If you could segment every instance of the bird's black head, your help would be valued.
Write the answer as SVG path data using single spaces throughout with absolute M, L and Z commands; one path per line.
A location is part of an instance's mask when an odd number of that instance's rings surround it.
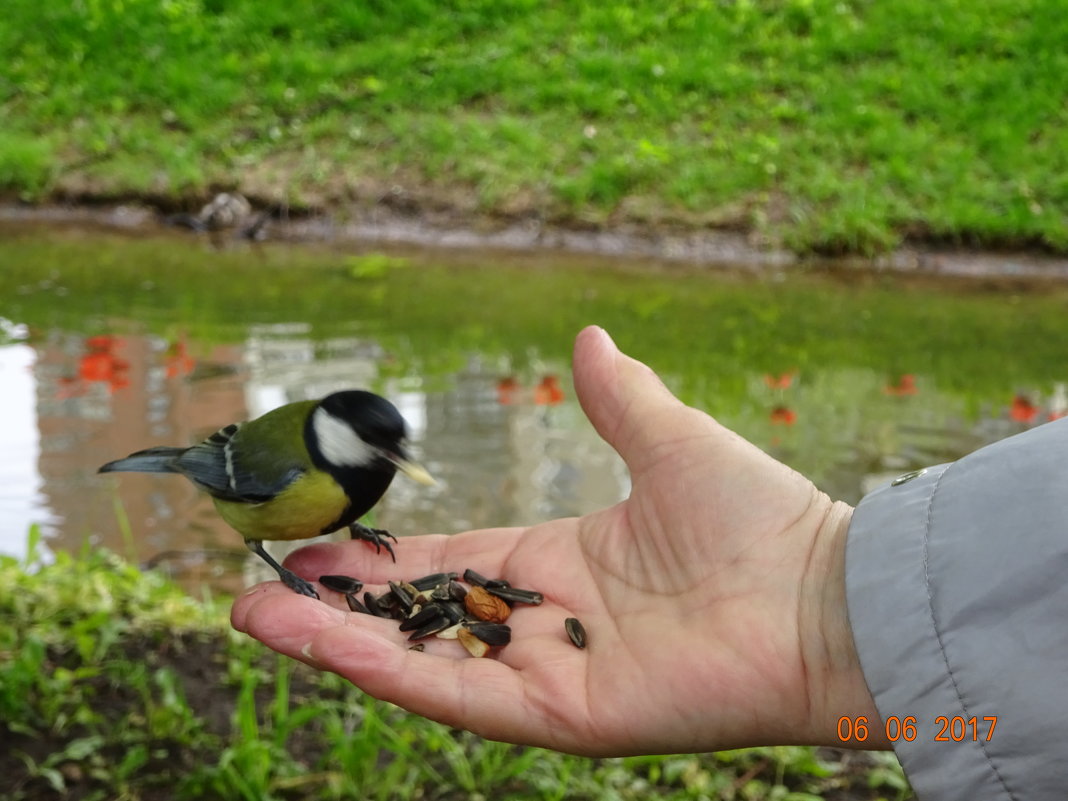
M 373 393 L 361 390 L 350 390 L 334 393 L 324 398 L 310 415 L 304 435 L 314 462 L 322 468 L 331 471 L 360 469 L 365 470 L 379 470 L 393 474 L 399 460 L 406 460 L 404 444 L 407 434 L 405 422 L 396 407 L 389 401 Z

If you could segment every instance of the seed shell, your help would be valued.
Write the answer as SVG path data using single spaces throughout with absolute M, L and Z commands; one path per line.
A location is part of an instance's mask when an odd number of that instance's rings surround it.
M 497 597 L 507 601 L 535 605 L 541 604 L 544 600 L 544 596 L 538 592 L 516 588 L 509 586 L 505 587 L 487 586 L 487 592 Z
M 341 575 L 323 575 L 319 577 L 319 582 L 328 589 L 337 592 L 346 594 L 359 592 L 363 587 L 363 582 L 352 577 Z
M 390 613 L 381 606 L 371 591 L 366 591 L 363 598 L 363 603 L 368 612 L 375 617 L 387 618 L 391 617 Z
M 371 614 L 365 605 L 360 602 L 354 594 L 345 594 L 346 601 L 351 611 L 366 614 Z
M 445 617 L 439 617 L 434 619 L 412 632 L 409 637 L 409 641 L 413 641 L 434 635 L 448 628 L 452 625 Z
M 389 580 L 388 584 L 393 595 L 396 599 L 400 607 L 406 612 L 410 611 L 414 603 L 415 592 L 410 591 L 411 584 L 406 586 L 402 583 Z
M 465 618 L 466 612 L 464 605 L 455 601 L 444 601 L 437 604 L 447 618 L 453 623 L 457 623 Z
M 472 569 L 469 568 L 464 571 L 463 577 L 464 581 L 473 586 L 486 587 L 490 579 L 488 579 Z
M 429 605 L 412 616 L 401 622 L 399 629 L 403 632 L 416 630 L 434 621 L 445 621 L 448 626 L 451 622 L 446 617 L 444 613 L 440 607 L 436 605 Z
M 493 646 L 502 646 L 506 645 L 510 642 L 511 634 L 511 629 L 507 624 L 476 621 L 471 621 L 464 626 L 470 632 L 488 645 Z
M 577 647 L 581 649 L 586 647 L 587 643 L 587 637 L 585 629 L 579 620 L 573 617 L 568 617 L 565 621 L 565 629 L 572 643 Z
M 442 585 L 447 584 L 452 580 L 458 577 L 458 574 L 454 572 L 439 572 L 416 579 L 410 582 L 411 586 L 420 591 L 427 590 L 432 590 Z

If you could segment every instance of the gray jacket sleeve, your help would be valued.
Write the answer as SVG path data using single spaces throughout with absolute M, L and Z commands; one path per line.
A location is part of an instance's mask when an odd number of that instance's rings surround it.
M 846 575 L 849 616 L 864 675 L 883 720 L 870 722 L 881 729 L 887 724 L 897 754 L 920 801 L 1043 801 L 1068 798 L 1068 419 L 1061 419 L 991 445 L 957 461 L 909 474 L 865 496 L 854 513 L 847 540 Z M 894 718 L 903 725 L 914 719 L 915 731 L 896 728 Z

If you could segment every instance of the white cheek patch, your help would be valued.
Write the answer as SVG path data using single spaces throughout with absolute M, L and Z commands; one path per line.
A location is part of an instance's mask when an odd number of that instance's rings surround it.
M 328 462 L 340 467 L 352 467 L 368 465 L 377 457 L 377 450 L 362 440 L 348 424 L 321 408 L 314 411 L 312 423 L 315 436 L 323 455 Z

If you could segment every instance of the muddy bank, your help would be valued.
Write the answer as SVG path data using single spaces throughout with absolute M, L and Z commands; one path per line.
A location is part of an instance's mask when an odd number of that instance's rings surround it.
M 628 224 L 611 229 L 571 227 L 535 219 L 511 220 L 476 218 L 447 211 L 428 212 L 380 204 L 341 215 L 321 212 L 290 214 L 274 211 L 260 232 L 264 239 L 277 241 L 412 246 L 470 251 L 480 250 L 584 256 L 696 268 L 725 268 L 770 271 L 813 267 L 838 271 L 857 270 L 935 276 L 979 278 L 1068 280 L 1068 258 L 1032 251 L 986 251 L 912 244 L 880 256 L 805 257 L 783 250 L 761 247 L 744 232 L 725 230 L 690 230 Z M 29 206 L 9 203 L 0 206 L 0 222 L 73 226 L 121 230 L 135 235 L 181 230 L 164 222 L 165 215 L 151 206 L 130 203 Z M 205 233 L 186 230 L 188 236 L 210 236 L 221 246 L 240 235 L 228 230 Z

